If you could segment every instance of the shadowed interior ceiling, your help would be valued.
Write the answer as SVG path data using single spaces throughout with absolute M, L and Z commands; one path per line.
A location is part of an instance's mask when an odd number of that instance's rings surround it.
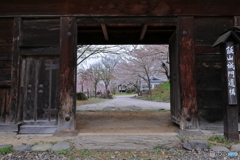
M 78 19 L 78 44 L 168 44 L 171 36 L 176 28 L 176 18 L 172 17 L 163 17 L 159 18 L 154 18 L 90 18 Z

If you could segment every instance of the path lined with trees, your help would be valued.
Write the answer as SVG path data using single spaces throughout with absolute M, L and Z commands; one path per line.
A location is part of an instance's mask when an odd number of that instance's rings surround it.
M 117 93 L 117 86 L 122 85 L 126 86 L 128 88 L 132 88 L 138 95 L 142 94 L 140 89 L 141 83 L 147 83 L 149 93 L 151 97 L 150 77 L 153 76 L 160 77 L 164 79 L 169 79 L 168 54 L 168 45 L 152 45 L 110 46 L 95 46 L 95 51 L 93 46 L 89 45 L 87 46 L 80 46 L 78 52 L 78 71 L 77 80 L 78 91 L 91 93 L 90 96 L 95 97 L 99 91 L 103 93 Z M 94 58 L 99 60 L 95 61 L 88 66 L 82 62 L 90 58 L 94 59 Z

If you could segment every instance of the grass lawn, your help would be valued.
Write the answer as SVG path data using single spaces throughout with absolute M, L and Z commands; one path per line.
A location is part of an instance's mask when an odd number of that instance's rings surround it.
M 139 99 L 150 100 L 161 102 L 170 102 L 170 82 L 167 82 L 163 84 L 153 90 L 152 91 L 152 97 L 149 97 L 149 95 L 144 95 L 140 97 L 136 97 Z
M 90 98 L 87 100 L 80 100 L 82 101 L 78 100 L 76 102 L 77 107 L 78 106 L 88 104 L 98 103 L 106 101 L 108 99 L 96 98 Z

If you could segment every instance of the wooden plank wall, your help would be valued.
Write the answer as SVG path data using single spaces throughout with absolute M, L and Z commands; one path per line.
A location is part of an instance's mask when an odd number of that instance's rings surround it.
M 90 16 L 88 15 L 97 16 L 121 16 L 128 15 L 143 16 L 141 15 L 150 16 L 164 16 L 193 15 L 191 16 L 200 15 L 239 15 L 240 11 L 239 10 L 240 1 L 238 0 L 197 0 L 192 1 L 188 0 L 156 0 L 152 1 L 142 0 L 143 1 L 135 0 L 71 0 L 45 0 L 37 1 L 23 0 L 19 1 L 13 0 L 1 0 L 0 11 L 0 16 L 13 15 L 51 15 L 55 16 L 59 15 L 68 16 L 76 15 L 81 16 Z
M 28 57 L 33 57 L 51 58 L 55 57 L 55 58 L 59 57 L 60 53 L 59 54 L 60 36 L 60 18 L 25 18 L 27 19 L 22 19 L 21 32 L 19 46 L 20 44 L 20 52 L 22 59 L 26 59 Z M 23 109 L 24 109 L 23 105 L 24 101 L 21 101 L 19 105 L 20 107 L 18 113 L 19 111 L 18 117 L 18 121 L 22 121 L 23 119 Z M 24 82 L 22 82 L 20 87 L 24 89 L 27 89 L 23 87 L 26 87 Z M 24 98 L 20 94 L 20 100 Z M 21 73 L 22 76 L 26 73 Z
M 180 116 L 182 107 L 181 102 L 180 82 L 179 67 L 179 62 L 178 45 L 178 41 L 176 32 L 174 32 L 170 39 L 169 44 L 170 62 L 170 74 L 171 72 L 170 80 L 171 84 L 170 82 L 171 88 L 170 86 L 171 92 L 170 94 L 171 98 L 171 118 L 172 122 L 179 124 L 180 124 Z
M 11 71 L 12 61 L 13 41 L 13 32 L 14 22 L 13 18 L 1 18 L 0 21 L 0 123 L 6 123 L 9 121 L 10 107 L 10 99 L 11 81 Z
M 212 46 L 221 33 L 229 29 L 233 26 L 233 17 L 195 17 L 194 35 L 195 39 L 195 57 L 196 65 L 195 63 L 196 71 L 196 78 L 197 94 L 197 98 L 199 118 L 203 118 L 211 122 L 219 120 L 223 118 L 223 111 L 222 92 L 221 59 L 220 52 L 220 48 L 212 48 Z
M 22 51 L 24 51 L 31 54 L 40 53 L 42 49 L 47 53 L 44 49 L 48 49 L 45 47 L 49 47 L 50 53 L 54 50 L 54 46 L 58 47 L 60 42 L 59 37 L 60 39 L 60 20 L 58 19 L 23 19 L 22 26 L 22 31 L 21 35 L 20 46 L 24 47 L 28 46 L 27 50 L 22 49 Z M 29 48 L 29 47 L 33 47 L 34 48 Z

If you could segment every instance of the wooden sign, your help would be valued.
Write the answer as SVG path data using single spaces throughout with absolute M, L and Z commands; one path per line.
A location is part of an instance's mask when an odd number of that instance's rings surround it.
M 227 78 L 228 98 L 228 104 L 231 105 L 237 105 L 237 91 L 236 82 L 235 65 L 235 58 L 234 47 L 234 43 L 232 42 L 226 42 L 225 48 L 226 58 L 226 64 L 227 70 L 226 68 L 227 74 Z

